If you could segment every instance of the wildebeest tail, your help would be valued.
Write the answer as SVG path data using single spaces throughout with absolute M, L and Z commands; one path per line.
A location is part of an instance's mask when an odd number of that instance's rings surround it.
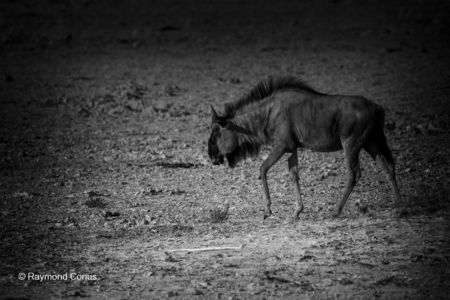
M 383 155 L 388 162 L 394 162 L 394 159 L 392 153 L 387 144 L 387 142 L 384 131 L 385 119 L 385 112 L 382 106 L 378 105 L 376 105 L 375 112 L 375 118 L 376 126 L 375 124 L 376 131 L 377 143 L 382 155 Z

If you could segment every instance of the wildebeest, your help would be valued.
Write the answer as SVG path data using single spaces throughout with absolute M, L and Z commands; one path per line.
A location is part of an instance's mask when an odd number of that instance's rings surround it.
M 288 77 L 270 77 L 260 82 L 247 94 L 235 102 L 225 103 L 223 115 L 218 115 L 212 106 L 212 130 L 208 143 L 208 155 L 214 164 L 223 164 L 225 158 L 231 168 L 247 156 L 257 156 L 262 145 L 272 145 L 272 150 L 259 169 L 266 202 L 264 213 L 264 218 L 271 215 L 271 203 L 267 181 L 267 171 L 286 153 L 290 153 L 288 160 L 289 173 L 297 193 L 296 207 L 292 220 L 296 220 L 303 208 L 298 179 L 298 163 L 297 148 L 306 148 L 314 151 L 329 152 L 343 149 L 348 171 L 348 179 L 344 194 L 338 203 L 333 217 L 339 216 L 351 192 L 361 175 L 359 160 L 359 153 L 362 147 L 386 171 L 395 196 L 396 204 L 399 204 L 400 196 L 396 180 L 393 156 L 387 144 L 384 132 L 384 111 L 381 106 L 361 96 L 329 95 L 317 92 L 300 79 L 288 76 Z

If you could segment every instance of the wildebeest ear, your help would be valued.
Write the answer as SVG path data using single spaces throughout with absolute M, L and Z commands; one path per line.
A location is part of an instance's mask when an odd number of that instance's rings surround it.
M 218 123 L 219 119 L 219 118 L 213 106 L 211 104 L 212 123 L 212 124 L 217 123 Z

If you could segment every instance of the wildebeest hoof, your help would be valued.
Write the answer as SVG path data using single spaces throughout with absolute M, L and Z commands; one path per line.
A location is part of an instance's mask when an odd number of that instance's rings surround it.
M 407 209 L 405 208 L 396 208 L 395 212 L 395 216 L 398 218 L 403 218 L 408 216 L 408 214 L 409 214 Z
M 298 217 L 301 212 L 303 212 L 304 208 L 304 205 L 301 206 L 301 207 L 295 210 L 294 217 L 295 215 L 297 219 Z
M 290 217 L 285 220 L 285 224 L 294 224 L 299 220 L 298 216 L 292 216 Z
M 269 218 L 273 215 L 265 213 L 264 213 L 263 218 L 264 220 Z
M 280 219 L 274 215 L 273 215 L 271 211 L 267 212 L 265 212 L 264 215 L 264 220 L 268 220 L 271 219 L 269 220 Z
M 274 215 L 270 215 L 270 216 L 264 218 L 265 221 L 275 221 L 280 220 L 280 218 Z
M 340 216 L 340 212 L 334 212 L 332 216 L 332 217 L 336 219 L 337 218 Z
M 265 208 L 264 210 L 264 214 L 263 219 L 265 219 L 269 218 L 272 214 L 272 212 L 270 208 Z

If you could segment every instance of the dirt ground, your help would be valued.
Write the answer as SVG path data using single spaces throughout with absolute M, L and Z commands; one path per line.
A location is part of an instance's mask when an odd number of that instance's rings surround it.
M 90 298 L 95 299 L 190 299 L 448 299 L 450 290 L 450 139 L 449 2 L 445 1 L 263 1 L 211 0 L 194 1 L 70 1 L 50 0 L 38 2 L 5 0 L 0 5 L 0 299 Z M 305 208 L 298 223 L 288 225 L 283 221 L 293 212 L 295 192 L 288 178 L 286 156 L 268 173 L 275 218 L 263 220 L 263 195 L 257 172 L 267 150 L 260 157 L 240 163 L 235 169 L 210 164 L 207 154 L 211 103 L 220 110 L 225 102 L 235 100 L 268 75 L 296 75 L 321 92 L 362 95 L 386 107 L 386 134 L 397 162 L 397 174 L 404 204 L 401 217 L 394 212 L 393 195 L 384 174 L 364 152 L 361 156 L 363 177 L 353 192 L 340 219 L 331 217 L 335 203 L 343 193 L 346 177 L 342 153 L 317 153 L 299 150 L 300 178 Z M 233 247 L 237 248 L 197 252 L 171 250 L 208 247 Z M 367 206 L 367 211 L 358 210 L 358 202 Z

